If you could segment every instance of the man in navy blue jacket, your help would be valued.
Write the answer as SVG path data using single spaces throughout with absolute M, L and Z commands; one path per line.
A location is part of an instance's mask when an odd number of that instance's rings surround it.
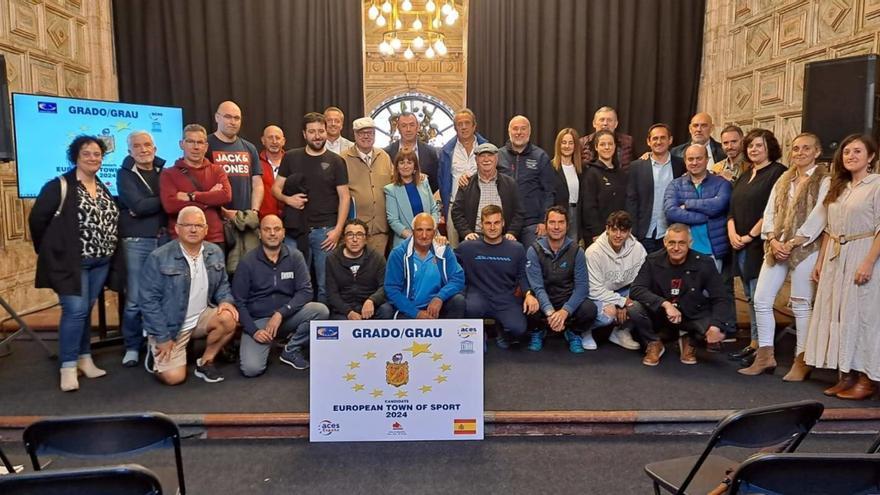
M 122 364 L 127 367 L 137 366 L 140 350 L 144 343 L 141 312 L 138 300 L 139 291 L 140 271 L 150 253 L 158 247 L 160 233 L 164 233 L 168 221 L 159 196 L 159 175 L 166 161 L 156 156 L 156 147 L 152 137 L 147 131 L 133 131 L 127 138 L 129 154 L 125 159 L 117 174 L 117 188 L 120 206 L 119 229 L 126 265 L 126 275 L 125 308 L 123 313 L 122 332 L 125 348 Z
M 498 168 L 499 173 L 507 175 L 516 179 L 519 195 L 525 214 L 523 219 L 521 232 L 513 232 L 524 246 L 531 246 L 538 237 L 546 235 L 546 227 L 543 222 L 545 213 L 549 207 L 555 204 L 556 176 L 546 152 L 540 148 L 530 143 L 531 128 L 529 120 L 519 114 L 511 119 L 508 126 L 509 140 L 499 151 Z
M 287 340 L 280 361 L 297 369 L 308 369 L 309 363 L 304 352 L 308 342 L 310 321 L 314 319 L 328 319 L 329 309 L 322 303 L 312 302 L 313 292 L 306 263 L 301 253 L 297 249 L 290 250 L 283 243 L 285 232 L 281 219 L 275 215 L 268 215 L 262 219 L 259 231 L 261 247 L 250 251 L 238 265 L 232 289 L 243 330 L 240 351 L 240 368 L 243 376 L 254 377 L 263 373 L 267 365 L 269 352 L 276 338 Z
M 469 318 L 494 318 L 501 327 L 496 340 L 500 348 L 508 348 L 508 335 L 517 340 L 526 333 L 527 325 L 526 314 L 533 314 L 539 309 L 538 301 L 531 292 L 526 272 L 526 253 L 521 243 L 503 237 L 504 221 L 501 207 L 497 205 L 487 205 L 481 211 L 482 238 L 462 242 L 456 252 L 465 271 L 466 285 L 466 299 L 465 316 Z

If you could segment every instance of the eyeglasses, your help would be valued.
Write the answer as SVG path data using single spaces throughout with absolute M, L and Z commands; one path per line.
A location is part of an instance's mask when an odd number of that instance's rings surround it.
M 200 224 L 180 223 L 175 224 L 180 228 L 184 229 L 199 230 L 204 228 L 207 226 L 204 224 Z
M 352 239 L 362 239 L 366 237 L 366 234 L 362 232 L 345 232 L 344 236 L 347 238 Z

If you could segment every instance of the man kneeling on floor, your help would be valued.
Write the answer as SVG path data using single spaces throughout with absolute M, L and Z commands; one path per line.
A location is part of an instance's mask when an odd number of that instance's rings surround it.
M 286 233 L 282 220 L 277 215 L 267 215 L 261 220 L 259 234 L 261 246 L 248 252 L 238 265 L 232 287 L 243 330 L 240 349 L 240 370 L 245 377 L 257 377 L 265 371 L 272 344 L 277 339 L 287 339 L 279 361 L 300 370 L 309 368 L 309 362 L 304 352 L 309 340 L 309 326 L 312 319 L 327 319 L 329 312 L 324 304 L 311 301 L 313 296 L 308 267 L 302 254 L 296 249 L 290 249 L 283 242 Z
M 606 233 L 598 237 L 586 250 L 586 256 L 590 287 L 590 299 L 595 302 L 599 310 L 597 318 L 591 329 L 583 334 L 583 347 L 587 350 L 595 350 L 597 346 L 592 334 L 592 329 L 615 325 L 608 340 L 628 350 L 639 350 L 640 346 L 630 335 L 632 323 L 627 318 L 627 308 L 633 304 L 629 296 L 630 287 L 646 258 L 646 251 L 642 244 L 632 236 L 632 217 L 625 211 L 620 210 L 611 213 L 606 221 Z
M 206 338 L 207 342 L 203 356 L 196 361 L 195 375 L 210 383 L 222 381 L 223 377 L 215 368 L 213 362 L 217 353 L 233 338 L 238 316 L 229 287 L 222 250 L 215 244 L 204 241 L 208 227 L 204 212 L 196 206 L 187 206 L 180 210 L 175 227 L 177 239 L 158 248 L 150 254 L 143 268 L 140 292 L 144 327 L 148 334 L 149 350 L 145 364 L 148 371 L 155 374 L 160 381 L 169 385 L 181 384 L 186 378 L 186 347 L 191 338 Z
M 581 337 L 581 332 L 588 330 L 596 319 L 597 311 L 596 305 L 587 298 L 589 291 L 588 273 L 584 253 L 574 240 L 566 236 L 568 225 L 568 207 L 553 206 L 548 209 L 545 216 L 546 237 L 538 238 L 527 250 L 527 274 L 529 283 L 539 303 L 541 315 L 546 318 L 546 325 L 554 332 L 564 332 L 564 336 L 569 343 L 569 350 L 574 353 L 584 353 Z M 531 334 L 528 349 L 532 351 L 540 351 L 543 347 L 543 340 L 546 332 L 542 329 L 535 329 Z M 543 326 L 544 322 L 532 317 L 532 323 L 536 326 Z
M 504 234 L 504 223 L 502 207 L 491 204 L 482 208 L 480 215 L 482 238 L 463 241 L 456 250 L 465 273 L 467 291 L 465 315 L 469 318 L 493 318 L 500 326 L 496 340 L 500 348 L 507 347 L 508 337 L 516 341 L 527 332 L 526 314 L 535 313 L 539 307 L 537 299 L 531 293 L 526 272 L 526 254 L 522 245 L 510 234 Z M 522 296 L 517 294 L 517 288 L 521 291 Z
M 419 213 L 412 221 L 412 237 L 391 250 L 386 267 L 385 282 L 386 295 L 395 310 L 395 318 L 426 319 L 448 319 L 463 318 L 465 310 L 465 301 L 461 293 L 464 288 L 465 276 L 451 247 L 435 242 L 436 225 L 432 216 L 427 213 Z
M 632 285 L 630 296 L 635 303 L 628 308 L 628 314 L 636 330 L 647 345 L 646 353 L 642 363 L 647 366 L 656 366 L 666 349 L 658 334 L 657 327 L 664 326 L 678 332 L 681 363 L 688 364 L 697 364 L 694 339 L 705 340 L 708 347 L 718 349 L 726 331 L 733 323 L 725 320 L 726 315 L 732 314 L 732 295 L 726 290 L 712 258 L 690 250 L 691 238 L 689 227 L 683 224 L 677 223 L 668 226 L 663 242 L 666 249 L 649 254 Z

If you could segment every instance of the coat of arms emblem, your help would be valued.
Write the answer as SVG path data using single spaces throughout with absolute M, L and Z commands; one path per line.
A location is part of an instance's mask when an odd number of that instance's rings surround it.
M 391 362 L 386 361 L 386 380 L 388 384 L 395 387 L 399 387 L 407 384 L 409 379 L 409 366 L 408 362 L 404 361 L 401 353 L 397 353 L 392 358 Z

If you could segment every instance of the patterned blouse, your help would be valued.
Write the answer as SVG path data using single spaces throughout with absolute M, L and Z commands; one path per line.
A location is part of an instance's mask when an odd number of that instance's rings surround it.
M 83 184 L 78 181 L 78 216 L 81 246 L 82 246 L 81 254 L 83 258 L 91 258 L 110 257 L 114 252 L 116 247 L 118 235 L 117 229 L 119 212 L 116 203 L 103 187 L 97 185 L 97 194 L 93 199 Z

